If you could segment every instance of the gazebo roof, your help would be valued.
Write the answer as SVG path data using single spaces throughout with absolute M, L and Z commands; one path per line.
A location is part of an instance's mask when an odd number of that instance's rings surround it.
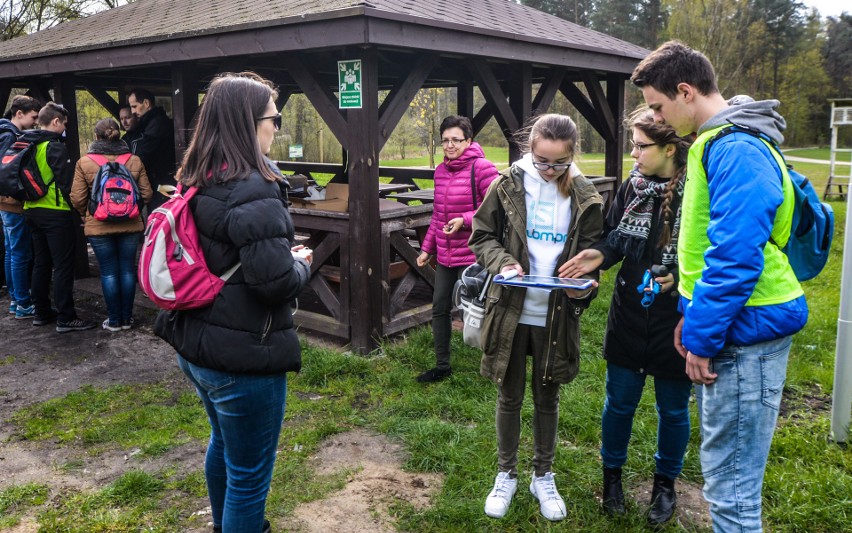
M 261 30 L 358 17 L 379 21 L 479 35 L 486 38 L 512 41 L 624 58 L 630 66 L 647 54 L 645 49 L 509 0 L 468 0 L 461 2 L 446 0 L 181 0 L 141 0 L 123 6 L 0 43 L 0 77 L 4 74 L 3 63 L 124 47 L 183 40 L 229 33 Z M 343 44 L 392 44 L 382 39 L 380 28 L 370 28 L 350 35 L 328 35 L 332 46 Z M 466 48 L 462 53 L 499 57 L 507 54 L 485 48 L 471 50 Z M 436 37 L 432 50 L 447 51 L 458 45 Z M 53 72 L 62 65 L 51 61 Z

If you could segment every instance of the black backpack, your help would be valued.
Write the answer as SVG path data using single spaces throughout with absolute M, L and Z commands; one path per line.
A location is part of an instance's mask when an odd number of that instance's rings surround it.
M 21 136 L 6 149 L 0 160 L 0 195 L 12 197 L 20 201 L 34 201 L 45 196 L 53 179 L 47 182 L 43 180 L 35 159 L 37 143 L 25 137 Z

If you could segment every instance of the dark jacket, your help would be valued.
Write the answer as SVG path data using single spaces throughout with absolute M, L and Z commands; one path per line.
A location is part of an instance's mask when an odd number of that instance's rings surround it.
M 294 227 L 279 183 L 268 182 L 257 172 L 252 172 L 247 178 L 203 187 L 190 203 L 205 258 L 212 273 L 220 275 L 239 261 L 241 266 L 219 293 L 211 306 L 196 310 L 159 312 L 154 331 L 189 361 L 199 366 L 227 372 L 251 374 L 275 374 L 299 370 L 301 366 L 300 344 L 294 328 L 292 303 L 309 280 L 311 267 L 304 260 L 294 259 L 290 251 L 294 236 Z
M 13 144 L 21 132 L 9 119 L 0 119 L 0 158 L 4 153 Z M 22 203 L 15 199 L 7 196 L 0 196 L 0 211 L 4 211 L 21 214 L 23 211 Z
M 514 164 L 494 180 L 473 219 L 473 232 L 469 242 L 478 262 L 495 275 L 505 266 L 518 263 L 528 272 L 530 268 L 526 234 L 526 211 L 523 182 L 523 171 Z M 526 292 L 524 288 L 492 284 L 488 292 L 488 300 L 482 328 L 483 352 L 480 373 L 500 386 L 503 382 Z M 533 376 L 547 384 L 553 383 L 562 384 L 570 382 L 579 371 L 579 317 L 596 293 L 583 300 L 569 299 L 563 290 L 551 291 L 548 309 L 548 345 L 549 351 L 542 375 Z M 592 183 L 580 174 L 576 174 L 571 190 L 571 219 L 568 239 L 558 261 L 560 265 L 580 251 L 589 247 L 600 238 L 603 223 L 602 200 Z M 586 277 L 597 279 L 598 271 Z
M 172 122 L 161 107 L 153 107 L 139 119 L 138 129 L 133 133 L 139 137 L 130 139 L 129 145 L 132 153 L 142 160 L 153 188 L 156 189 L 161 183 L 174 184 L 173 177 L 175 166 L 174 133 Z
M 46 162 L 53 174 L 53 181 L 49 186 L 47 194 L 42 198 L 36 201 L 24 203 L 27 209 L 38 208 L 46 202 L 51 202 L 55 207 L 62 204 L 59 197 L 60 193 L 64 201 L 63 210 L 71 210 L 70 192 L 73 180 L 74 166 L 71 162 L 69 154 L 62 135 L 48 130 L 25 130 L 19 139 L 31 142 L 37 145 L 48 143 L 45 152 Z M 49 181 L 47 177 L 41 176 L 45 181 Z
M 668 292 L 658 294 L 650 308 L 641 306 L 642 295 L 636 289 L 642 282 L 645 271 L 655 264 L 661 264 L 661 248 L 657 246 L 660 236 L 662 216 L 661 210 L 662 198 L 655 199 L 654 211 L 656 215 L 653 219 L 644 251 L 641 258 L 626 256 L 619 250 L 607 245 L 606 237 L 619 226 L 626 206 L 637 196 L 631 179 L 621 185 L 606 216 L 603 239 L 592 247 L 605 254 L 601 269 L 606 270 L 621 261 L 621 267 L 616 277 L 608 318 L 603 350 L 604 357 L 613 364 L 666 379 L 689 379 L 685 372 L 685 360 L 673 347 L 674 330 L 681 316 L 678 310 L 677 284 Z M 648 177 L 653 181 L 665 181 L 654 177 Z M 677 205 L 672 204 L 672 211 L 676 213 Z

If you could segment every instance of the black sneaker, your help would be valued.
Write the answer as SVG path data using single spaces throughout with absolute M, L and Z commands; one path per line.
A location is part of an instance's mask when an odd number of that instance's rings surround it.
M 452 370 L 448 368 L 449 369 L 440 369 L 436 367 L 425 372 L 420 375 L 416 378 L 416 381 L 422 383 L 428 383 L 440 381 L 448 377 L 452 374 Z
M 35 314 L 33 320 L 33 326 L 45 326 L 51 324 L 55 322 L 57 317 L 56 315 L 52 313 L 48 315 L 43 315 Z
M 98 325 L 93 322 L 77 318 L 69 322 L 57 322 L 56 331 L 59 333 L 88 330 L 94 328 Z

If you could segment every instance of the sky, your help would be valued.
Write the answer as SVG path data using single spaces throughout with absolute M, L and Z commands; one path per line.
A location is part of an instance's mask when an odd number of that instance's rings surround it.
M 842 8 L 846 5 L 845 11 L 852 14 L 852 10 L 847 3 L 842 0 L 799 0 L 809 8 L 816 7 L 822 17 L 831 16 L 839 16 L 844 9 Z

